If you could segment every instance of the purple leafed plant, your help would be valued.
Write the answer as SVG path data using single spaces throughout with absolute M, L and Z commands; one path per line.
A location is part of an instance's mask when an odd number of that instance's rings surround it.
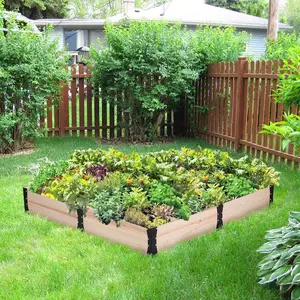
M 86 174 L 87 174 L 91 175 L 96 178 L 97 181 L 100 181 L 104 179 L 107 174 L 107 166 L 106 164 L 104 165 L 100 165 L 92 166 L 88 168 L 87 167 Z

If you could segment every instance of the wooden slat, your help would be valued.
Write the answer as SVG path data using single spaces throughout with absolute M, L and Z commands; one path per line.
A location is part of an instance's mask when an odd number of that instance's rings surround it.
M 260 79 L 256 78 L 255 81 L 254 101 L 254 103 L 253 120 L 252 133 L 252 141 L 251 139 L 252 144 L 257 144 L 258 127 L 259 121 L 258 119 L 259 115 L 259 95 Z M 256 64 L 255 68 L 256 73 L 260 73 L 260 61 L 257 61 Z M 254 153 L 251 154 L 255 155 L 256 153 L 256 149 Z
M 92 117 L 92 87 L 90 82 L 88 80 L 86 84 L 87 92 L 87 126 L 92 126 L 93 122 Z M 90 68 L 88 65 L 86 69 L 87 70 L 87 74 L 90 74 L 91 72 Z M 90 130 L 87 131 L 88 136 L 92 136 L 92 131 Z
M 77 81 L 76 79 L 72 79 L 71 84 L 71 100 L 72 118 L 72 127 L 76 127 L 77 125 Z M 72 75 L 76 74 L 76 66 L 74 65 L 72 65 Z M 72 135 L 76 137 L 77 133 L 76 131 L 72 131 Z
M 248 107 L 249 105 L 248 115 L 247 134 L 247 139 L 248 141 L 252 141 L 252 132 L 253 120 L 254 102 L 254 78 L 250 78 L 249 81 L 249 102 Z M 251 61 L 250 68 L 250 72 L 253 73 L 255 68 L 255 62 L 253 61 Z M 250 151 L 251 154 L 253 154 L 253 148 L 251 148 Z
M 48 129 L 52 129 L 53 125 L 52 120 L 53 116 L 52 118 L 52 102 L 50 98 L 48 98 L 47 103 L 47 127 Z M 49 131 L 48 134 L 48 136 L 52 136 L 53 133 Z
M 99 86 L 94 86 L 93 93 L 94 91 L 94 114 L 95 122 L 94 120 L 95 126 L 96 128 L 100 126 L 100 118 L 99 111 L 100 107 L 99 90 Z M 100 136 L 100 132 L 99 129 L 95 129 L 95 136 L 98 137 Z
M 110 136 L 109 134 L 110 139 L 114 139 L 115 135 L 113 127 L 114 127 L 115 121 L 115 106 L 113 102 L 110 102 L 109 105 L 109 114 L 110 126 L 111 128 L 109 132 L 110 132 Z
M 107 101 L 105 97 L 105 92 L 102 88 L 101 92 L 102 104 L 102 116 L 101 114 L 102 120 L 102 138 L 107 139 L 107 130 L 105 129 L 107 126 Z
M 54 127 L 58 127 L 59 129 L 59 110 L 57 104 L 55 104 L 54 107 Z M 59 132 L 55 132 L 55 135 L 58 136 L 59 136 Z
M 82 77 L 80 78 L 79 79 L 79 85 L 78 83 L 79 89 L 79 121 L 80 127 L 83 127 L 85 125 L 84 114 L 85 116 L 84 109 L 85 100 L 84 83 L 84 78 Z M 83 74 L 84 72 L 84 66 L 83 64 L 79 64 L 79 74 Z M 80 130 L 80 136 L 84 136 L 84 130 Z

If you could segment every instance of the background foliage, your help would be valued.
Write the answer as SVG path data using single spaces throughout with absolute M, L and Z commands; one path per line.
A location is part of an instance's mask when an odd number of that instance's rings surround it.
M 18 11 L 23 15 L 31 19 L 50 18 L 62 18 L 66 16 L 68 12 L 68 8 L 69 0 L 4 0 L 4 8 L 9 11 Z
M 66 62 L 66 55 L 62 52 L 58 51 L 57 41 L 53 41 L 48 38 L 48 31 L 42 34 L 32 33 L 30 27 L 20 29 L 13 19 L 8 21 L 8 33 L 0 32 L 0 96 L 0 152 L 11 152 L 22 148 L 25 140 L 37 136 L 39 131 L 39 127 L 37 123 L 38 117 L 42 110 L 45 99 L 51 96 L 55 99 L 55 95 L 60 91 L 59 81 L 67 79 Z
M 252 1 L 246 0 L 206 0 L 205 3 L 211 5 L 228 9 L 240 12 L 247 14 L 261 17 L 266 18 L 268 17 L 268 1 L 266 0 L 250 0 Z
M 157 129 L 161 122 L 165 112 L 176 107 L 182 97 L 192 97 L 193 87 L 191 83 L 198 78 L 199 74 L 204 71 L 208 63 L 225 60 L 234 61 L 245 50 L 246 34 L 236 34 L 234 28 L 223 28 L 201 27 L 197 29 L 196 33 L 190 31 L 178 24 L 172 25 L 162 22 L 134 22 L 119 26 L 107 25 L 105 29 L 106 47 L 98 51 L 94 47 L 91 51 L 91 63 L 94 83 L 101 86 L 105 97 L 110 101 L 119 103 L 125 115 L 125 126 L 127 126 L 127 136 L 132 139 L 139 140 L 151 139 L 156 133 Z

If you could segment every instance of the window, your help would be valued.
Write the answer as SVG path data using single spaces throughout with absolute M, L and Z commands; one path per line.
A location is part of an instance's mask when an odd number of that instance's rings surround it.
M 68 30 L 64 32 L 64 38 L 65 44 L 68 50 L 71 51 L 76 51 L 78 47 L 77 46 L 77 31 L 75 30 Z

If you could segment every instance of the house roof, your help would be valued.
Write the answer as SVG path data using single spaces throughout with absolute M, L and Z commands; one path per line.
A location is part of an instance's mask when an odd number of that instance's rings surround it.
M 131 20 L 164 20 L 170 23 L 179 22 L 186 25 L 231 25 L 238 28 L 261 29 L 267 29 L 268 24 L 268 20 L 263 18 L 257 17 L 234 11 L 205 4 L 199 0 L 171 0 L 165 4 L 152 8 L 141 10 L 138 9 L 130 11 L 126 14 L 122 13 L 109 18 L 107 20 L 101 19 L 44 19 L 34 21 L 36 25 L 42 25 L 51 24 L 55 25 L 84 27 L 104 25 L 107 22 L 118 23 L 124 20 L 130 21 Z M 292 29 L 292 27 L 283 23 L 279 23 L 279 29 L 284 30 Z

